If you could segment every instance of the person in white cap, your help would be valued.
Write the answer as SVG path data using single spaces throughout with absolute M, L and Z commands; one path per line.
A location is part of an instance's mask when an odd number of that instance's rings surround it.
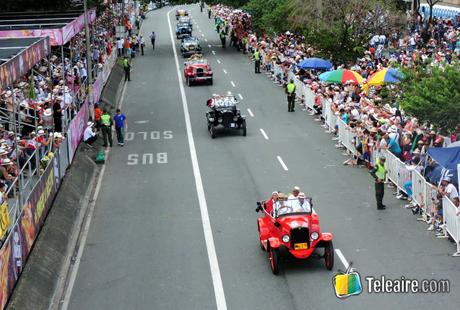
M 297 199 L 300 193 L 300 188 L 298 186 L 294 186 L 292 192 L 289 194 L 288 198 L 289 200 L 293 199 Z
M 457 190 L 454 184 L 451 183 L 451 178 L 447 176 L 446 176 L 442 179 L 441 184 L 438 189 L 438 192 L 442 195 L 448 197 L 452 202 L 455 197 L 459 197 L 458 191 Z
M 94 127 L 94 123 L 93 122 L 89 122 L 88 121 L 87 126 L 84 132 L 84 136 L 83 139 L 86 144 L 90 146 L 97 140 L 97 136 L 96 131 Z
M 300 192 L 298 196 L 298 199 L 294 205 L 293 203 L 293 212 L 311 212 L 311 207 L 310 203 L 308 199 L 306 199 L 305 193 L 301 192 Z

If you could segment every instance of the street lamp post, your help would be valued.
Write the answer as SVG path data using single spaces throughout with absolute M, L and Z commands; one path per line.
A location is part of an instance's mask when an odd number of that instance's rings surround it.
M 87 5 L 87 0 L 83 0 L 84 6 L 84 16 L 85 28 L 86 46 L 86 50 L 87 72 L 87 96 L 88 102 L 91 106 L 92 103 L 91 100 L 92 100 L 91 96 L 92 90 L 92 68 L 91 57 L 90 42 L 89 23 Z M 92 118 L 93 119 L 94 119 L 93 115 L 94 111 L 95 110 L 90 108 L 90 114 Z

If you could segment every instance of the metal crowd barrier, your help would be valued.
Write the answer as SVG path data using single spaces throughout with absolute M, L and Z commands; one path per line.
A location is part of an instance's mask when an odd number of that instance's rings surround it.
M 446 197 L 444 197 L 442 202 L 443 214 L 443 221 L 445 225 L 444 233 L 444 237 L 448 237 L 449 234 L 456 244 L 457 248 L 455 253 L 451 256 L 456 256 L 456 257 L 460 256 L 460 216 L 456 214 L 460 211 L 453 203 L 453 202 Z

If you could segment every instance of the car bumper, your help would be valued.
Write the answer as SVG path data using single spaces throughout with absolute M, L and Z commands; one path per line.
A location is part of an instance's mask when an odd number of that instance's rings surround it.
M 214 77 L 210 76 L 206 76 L 204 77 L 189 77 L 190 81 L 196 82 L 203 81 L 207 81 L 212 79 Z

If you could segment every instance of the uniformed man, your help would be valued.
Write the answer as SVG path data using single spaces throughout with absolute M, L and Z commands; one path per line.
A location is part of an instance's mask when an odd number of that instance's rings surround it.
M 109 142 L 111 148 L 113 145 L 112 132 L 112 128 L 113 122 L 112 118 L 106 109 L 104 109 L 102 114 L 101 117 L 101 126 L 103 137 L 103 147 L 107 147 L 107 142 Z
M 222 45 L 222 48 L 226 48 L 226 34 L 224 30 L 223 29 L 220 33 L 220 37 Z
M 131 66 L 129 62 L 129 60 L 127 56 L 125 56 L 123 60 L 123 66 L 125 73 L 125 81 L 130 81 L 130 72 Z
M 286 89 L 288 105 L 288 112 L 294 112 L 295 98 L 295 93 L 296 87 L 292 78 L 288 84 L 287 83 Z
M 211 8 L 208 4 L 208 18 L 211 19 Z
M 386 208 L 387 207 L 383 204 L 384 190 L 384 184 L 387 172 L 384 166 L 385 164 L 385 157 L 382 156 L 377 160 L 375 165 L 371 172 L 375 179 L 375 193 L 376 197 L 377 207 L 378 210 L 382 210 Z
M 255 61 L 255 74 L 260 73 L 260 66 L 261 54 L 259 50 L 260 49 L 256 49 L 253 55 L 253 57 Z

